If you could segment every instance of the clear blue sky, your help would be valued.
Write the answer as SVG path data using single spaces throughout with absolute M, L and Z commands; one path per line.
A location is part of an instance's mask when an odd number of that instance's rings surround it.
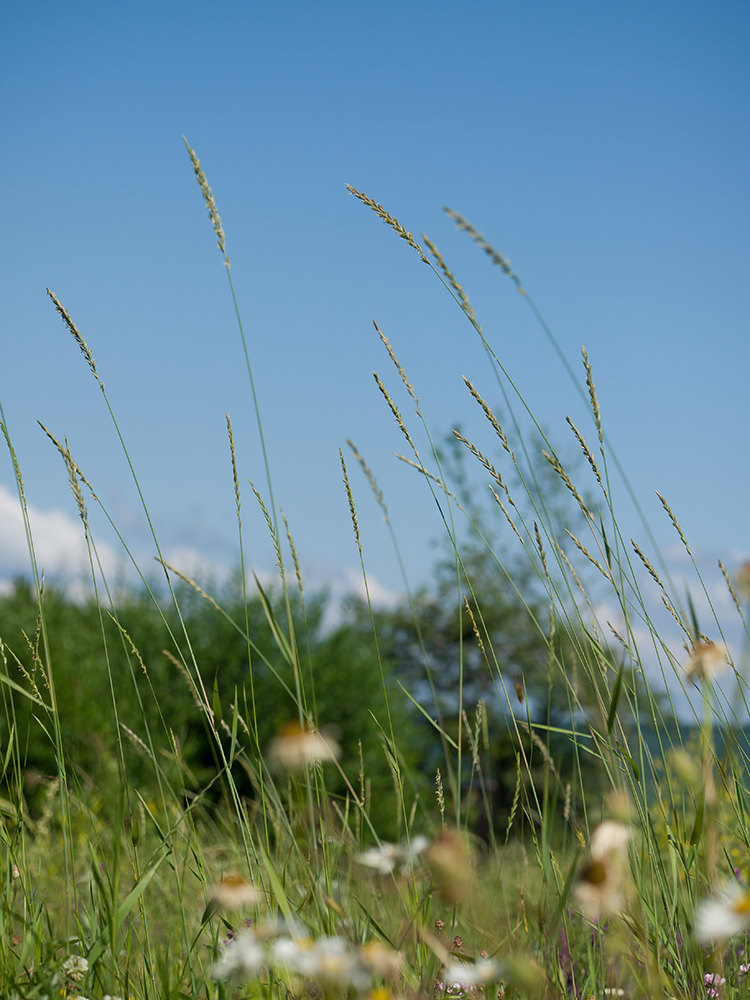
M 336 451 L 353 437 L 383 486 L 414 582 L 428 581 L 439 524 L 422 482 L 390 456 L 404 445 L 369 373 L 377 368 L 411 415 L 371 324 L 374 318 L 390 338 L 418 392 L 436 436 L 459 422 L 489 442 L 459 377 L 467 374 L 496 404 L 498 396 L 477 340 L 428 267 L 344 189 L 348 182 L 379 200 L 411 230 L 434 238 L 471 297 L 489 338 L 552 437 L 567 443 L 566 415 L 585 423 L 581 403 L 520 295 L 440 210 L 447 204 L 467 215 L 511 260 L 575 367 L 583 343 L 593 363 L 607 429 L 663 544 L 674 541 L 652 491 L 668 496 L 697 552 L 735 562 L 749 552 L 747 447 L 750 292 L 749 130 L 750 10 L 745 2 L 590 2 L 348 3 L 30 2 L 6 6 L 0 36 L 0 71 L 4 201 L 0 245 L 2 328 L 0 395 L 25 478 L 29 502 L 50 518 L 76 515 L 63 468 L 35 420 L 68 437 L 75 456 L 138 552 L 150 547 L 127 471 L 94 381 L 44 294 L 48 285 L 64 302 L 93 350 L 166 549 L 190 548 L 218 566 L 236 562 L 236 533 L 224 414 L 234 419 L 241 476 L 264 482 L 248 387 L 223 267 L 182 141 L 184 133 L 202 159 L 222 215 L 271 450 L 276 496 L 289 518 L 309 579 L 340 586 L 357 563 Z M 368 566 L 383 588 L 401 585 L 380 519 L 361 478 L 352 467 Z M 273 558 L 247 490 L 244 505 L 250 562 L 270 571 Z M 0 540 L 0 579 L 20 566 L 6 521 Z M 11 462 L 1 459 L 0 487 L 12 488 Z

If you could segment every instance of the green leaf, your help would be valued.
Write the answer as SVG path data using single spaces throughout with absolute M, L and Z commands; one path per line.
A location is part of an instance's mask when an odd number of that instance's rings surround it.
M 215 676 L 213 689 L 212 704 L 214 719 L 214 726 L 217 732 L 222 720 L 222 712 L 218 686 L 218 670 Z
M 614 726 L 619 698 L 621 693 L 624 664 L 624 660 L 619 669 L 612 693 L 612 697 L 607 722 L 607 733 L 610 734 Z

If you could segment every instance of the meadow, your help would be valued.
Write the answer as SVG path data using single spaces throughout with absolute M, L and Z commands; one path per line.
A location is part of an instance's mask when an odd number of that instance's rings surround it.
M 133 562 L 139 585 L 116 585 L 101 572 L 87 511 L 101 508 L 129 557 L 130 548 L 68 447 L 45 428 L 67 471 L 90 555 L 90 594 L 82 598 L 46 582 L 37 563 L 20 466 L 3 420 L 27 531 L 30 573 L 0 597 L 0 837 L 2 844 L 0 995 L 10 998 L 346 998 L 614 997 L 731 998 L 750 994 L 750 849 L 746 663 L 735 662 L 679 520 L 665 498 L 662 510 L 694 566 L 694 586 L 712 610 L 702 622 L 689 595 L 676 592 L 645 524 L 641 543 L 623 534 L 613 497 L 627 481 L 608 442 L 589 356 L 565 367 L 588 406 L 588 426 L 564 425 L 573 450 L 556 452 L 486 338 L 468 297 L 434 243 L 409 232 L 377 202 L 352 187 L 349 192 L 434 272 L 446 301 L 480 337 L 504 403 L 500 414 L 466 378 L 466 389 L 487 421 L 481 442 L 454 431 L 445 442 L 425 422 L 417 393 L 388 338 L 380 332 L 389 377 L 377 377 L 386 419 L 397 421 L 409 461 L 444 522 L 444 544 L 433 590 L 406 593 L 389 609 L 352 595 L 330 621 L 325 594 L 306 592 L 290 527 L 279 510 L 266 457 L 264 482 L 249 483 L 236 461 L 232 422 L 226 421 L 237 517 L 237 571 L 216 588 L 167 564 L 153 530 L 159 575 Z M 262 442 L 263 426 L 220 214 L 197 155 L 187 148 L 227 276 Z M 388 507 L 365 458 L 352 446 L 340 455 L 342 483 L 367 585 L 356 498 L 360 489 L 372 490 L 388 525 Z M 243 556 L 243 518 L 264 521 L 278 570 L 276 582 L 259 581 Z M 470 222 L 452 212 L 453 220 L 525 298 L 558 354 L 559 346 L 507 260 Z M 92 350 L 61 299 L 49 300 L 100 388 L 102 404 L 128 454 Z M 746 637 L 750 565 L 724 581 Z M 654 613 L 657 604 L 680 634 L 680 649 Z M 408 400 L 409 412 L 398 407 L 394 387 Z

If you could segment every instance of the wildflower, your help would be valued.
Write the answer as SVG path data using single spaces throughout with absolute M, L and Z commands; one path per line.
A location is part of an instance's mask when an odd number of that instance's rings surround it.
M 487 959 L 477 963 L 452 962 L 445 968 L 442 978 L 444 983 L 465 987 L 476 985 L 483 985 L 497 978 L 499 971 L 499 966 L 492 960 Z
M 218 884 L 213 887 L 210 902 L 212 908 L 224 907 L 231 910 L 258 903 L 263 897 L 259 889 L 238 875 L 229 875 L 221 880 Z
M 306 978 L 319 979 L 333 985 L 363 987 L 368 985 L 370 977 L 358 960 L 358 955 L 344 939 L 336 937 L 322 937 L 313 941 L 308 938 L 303 938 L 295 941 L 290 938 L 280 938 L 273 945 L 273 959 L 277 970 L 296 973 Z
M 574 895 L 582 911 L 593 921 L 602 915 L 619 912 L 624 909 L 628 867 L 628 849 L 629 835 L 628 828 L 618 821 L 608 820 L 599 825 L 591 835 L 589 860 L 582 870 L 574 889 Z
M 727 662 L 727 651 L 724 645 L 710 642 L 696 644 L 684 668 L 688 679 L 710 680 L 718 673 L 723 670 Z
M 750 964 L 741 964 L 738 970 L 741 975 L 746 975 L 750 970 Z
M 62 971 L 68 979 L 76 982 L 80 982 L 88 970 L 89 966 L 88 960 L 81 956 L 75 955 L 70 955 L 62 965 Z
M 417 860 L 419 856 L 428 847 L 428 839 L 422 836 L 416 836 L 409 844 L 398 846 L 383 841 L 378 847 L 369 848 L 357 856 L 357 860 L 362 864 L 376 870 L 378 874 L 387 875 L 399 868 L 403 871 L 408 870 Z
M 226 979 L 232 977 L 247 979 L 256 975 L 265 962 L 265 953 L 252 931 L 246 930 L 239 934 L 226 945 L 218 961 L 212 966 L 211 974 L 214 979 Z
M 332 737 L 316 730 L 311 725 L 308 729 L 296 721 L 289 721 L 282 726 L 275 737 L 270 741 L 267 748 L 269 761 L 272 765 L 291 771 L 304 769 L 309 763 L 333 761 L 338 759 L 341 753 L 341 749 Z
M 377 977 L 383 979 L 395 979 L 403 967 L 403 956 L 398 952 L 390 949 L 378 941 L 373 941 L 364 945 L 360 951 L 360 958 L 364 965 Z
M 726 983 L 726 979 L 717 973 L 706 973 L 704 976 L 704 983 L 707 996 L 713 998 L 718 997 L 720 992 L 720 988 Z
M 425 852 L 425 857 L 432 873 L 438 893 L 448 902 L 456 904 L 466 898 L 471 890 L 473 879 L 472 851 L 465 837 L 453 830 L 444 829 Z
M 697 937 L 702 941 L 709 941 L 731 937 L 743 931 L 750 923 L 750 889 L 734 886 L 719 897 L 711 900 L 704 900 L 697 908 L 695 918 L 695 928 Z

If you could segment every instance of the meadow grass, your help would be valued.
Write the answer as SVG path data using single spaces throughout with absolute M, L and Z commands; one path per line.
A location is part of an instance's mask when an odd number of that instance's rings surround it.
M 427 264 L 481 341 L 504 402 L 503 423 L 470 380 L 465 385 L 488 423 L 485 444 L 454 431 L 453 448 L 441 447 L 423 415 L 418 396 L 387 337 L 379 330 L 388 362 L 406 391 L 412 416 L 402 414 L 388 376 L 374 377 L 403 435 L 407 462 L 419 472 L 443 520 L 453 579 L 440 605 L 408 590 L 398 618 L 364 601 L 346 631 L 326 636 L 315 595 L 306 594 L 290 529 L 276 504 L 250 359 L 218 208 L 198 158 L 187 146 L 229 280 L 263 448 L 266 482 L 249 487 L 274 549 L 279 583 L 263 587 L 244 560 L 242 512 L 245 489 L 227 419 L 237 516 L 239 570 L 231 592 L 211 593 L 167 564 L 92 351 L 58 297 L 50 299 L 96 380 L 141 499 L 162 573 L 160 585 L 132 558 L 142 589 L 128 596 L 113 592 L 100 567 L 88 517 L 89 504 L 99 506 L 131 558 L 129 548 L 65 442 L 44 428 L 64 462 L 88 547 L 93 596 L 84 607 L 45 586 L 35 553 L 22 476 L 2 415 L 28 538 L 31 592 L 21 584 L 0 608 L 2 727 L 0 995 L 11 998 L 364 997 L 735 997 L 750 991 L 748 856 L 747 679 L 732 661 L 719 620 L 675 512 L 661 501 L 712 611 L 711 623 L 699 623 L 693 604 L 676 593 L 644 521 L 645 544 L 622 536 L 613 498 L 624 478 L 603 426 L 592 367 L 584 350 L 578 376 L 506 258 L 457 212 L 450 215 L 525 298 L 590 411 L 589 427 L 568 425 L 583 465 L 560 458 L 488 341 L 464 290 L 429 237 L 419 242 L 381 204 L 348 188 Z M 366 588 L 352 468 L 362 472 L 392 531 L 385 499 L 364 458 L 350 442 L 351 455 L 339 457 Z M 345 674 L 367 702 L 353 732 L 330 725 Z M 464 458 L 474 466 L 516 549 L 499 544 L 464 472 Z M 744 630 L 750 570 L 733 579 L 721 568 Z M 653 592 L 681 633 L 684 650 L 675 651 L 654 611 Z M 697 714 L 688 724 L 674 711 L 674 693 L 690 689 Z M 232 681 L 215 660 L 226 648 L 245 662 Z M 407 632 L 411 672 L 403 672 L 397 637 Z M 66 667 L 64 638 L 72 636 L 78 670 Z M 438 635 L 451 638 L 439 671 Z M 95 736 L 95 717 L 107 718 L 106 735 Z

